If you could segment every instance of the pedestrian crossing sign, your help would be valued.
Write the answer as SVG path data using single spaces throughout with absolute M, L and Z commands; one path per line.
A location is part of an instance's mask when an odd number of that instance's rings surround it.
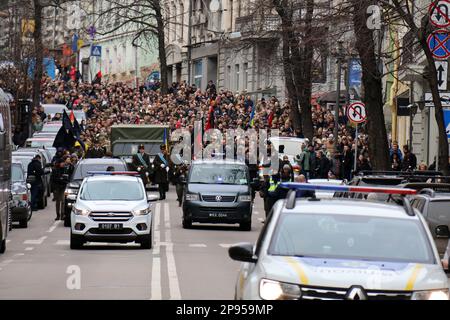
M 101 46 L 92 46 L 91 49 L 91 56 L 100 57 L 101 57 Z

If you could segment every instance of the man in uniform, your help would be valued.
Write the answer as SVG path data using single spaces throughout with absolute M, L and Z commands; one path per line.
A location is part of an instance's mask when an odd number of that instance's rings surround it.
M 144 186 L 149 183 L 148 174 L 149 176 L 150 164 L 150 159 L 149 154 L 145 153 L 145 149 L 144 145 L 140 145 L 138 149 L 138 153 L 132 156 L 132 164 L 136 171 L 139 172 L 144 184 Z
M 34 180 L 31 184 L 31 200 L 32 210 L 34 211 L 38 210 L 38 198 L 42 195 L 43 189 L 43 182 L 42 178 L 44 174 L 44 170 L 42 169 L 41 156 L 37 154 L 29 164 L 27 169 L 27 173 L 28 177 L 34 176 Z
M 168 177 L 169 163 L 169 159 L 167 151 L 165 145 L 161 145 L 160 148 L 161 152 L 157 154 L 153 161 L 154 171 L 154 182 L 158 184 L 158 188 L 160 195 L 160 200 L 166 199 L 166 193 L 168 190 L 169 184 Z

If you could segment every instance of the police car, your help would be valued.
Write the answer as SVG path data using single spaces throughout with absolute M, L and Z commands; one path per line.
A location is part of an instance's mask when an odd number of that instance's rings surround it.
M 123 243 L 134 242 L 140 243 L 142 248 L 149 250 L 152 246 L 152 213 L 149 201 L 157 201 L 158 196 L 147 195 L 144 185 L 137 172 L 111 172 L 89 172 L 87 177 L 83 180 L 75 203 L 72 208 L 71 217 L 71 230 L 70 245 L 71 249 L 80 249 L 85 242 L 119 242 Z
M 236 244 L 229 249 L 229 254 L 232 259 L 243 262 L 240 269 L 236 286 L 235 299 L 290 300 L 307 299 L 348 300 L 430 300 L 437 299 L 448 300 L 449 295 L 448 280 L 443 268 L 431 234 L 424 219 L 419 212 L 411 207 L 406 195 L 415 194 L 417 190 L 402 188 L 360 187 L 327 185 L 315 185 L 295 183 L 284 183 L 283 186 L 291 189 L 286 199 L 278 201 L 270 214 L 255 246 L 251 244 Z M 401 196 L 403 206 L 355 199 L 297 199 L 295 194 L 306 190 L 346 192 L 384 193 Z

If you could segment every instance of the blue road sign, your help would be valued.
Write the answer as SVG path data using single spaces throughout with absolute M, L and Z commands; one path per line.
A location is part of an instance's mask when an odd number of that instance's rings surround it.
M 450 57 L 450 35 L 447 31 L 443 30 L 438 30 L 429 35 L 427 40 L 429 48 L 434 58 L 439 59 L 445 59 Z
M 100 46 L 93 46 L 95 45 L 91 46 L 91 56 L 100 57 L 101 57 L 101 52 L 102 47 Z
M 447 137 L 448 138 L 450 138 L 450 109 L 446 109 L 448 110 L 443 110 L 444 114 L 444 124 L 446 129 Z

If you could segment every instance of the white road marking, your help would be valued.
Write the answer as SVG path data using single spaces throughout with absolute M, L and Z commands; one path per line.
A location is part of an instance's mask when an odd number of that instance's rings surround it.
M 57 240 L 56 245 L 70 245 L 70 240 Z
M 161 277 L 161 265 L 160 258 L 158 257 L 153 257 L 152 265 L 151 282 L 151 299 L 154 300 L 161 300 L 162 298 Z
M 225 248 L 229 248 L 234 244 L 219 244 L 220 247 Z
M 156 300 L 162 300 L 161 273 L 161 258 L 159 257 L 160 253 L 160 245 L 161 247 L 160 238 L 160 219 L 161 205 L 158 201 L 155 206 L 154 211 L 154 236 L 153 234 L 154 240 L 154 246 L 152 252 L 153 257 L 152 261 L 151 282 L 151 299 Z
M 6 244 L 10 243 L 12 241 L 8 239 L 6 240 Z
M 49 228 L 47 232 L 49 233 L 53 232 L 56 228 L 62 221 L 58 220 L 60 221 L 55 221 L 51 227 Z
M 14 255 L 15 257 L 18 256 L 23 256 L 26 254 L 22 253 L 18 253 Z
M 254 211 L 253 214 L 257 215 L 261 214 L 257 211 Z
M 26 244 L 30 244 L 39 245 L 43 243 L 43 242 L 47 237 L 48 236 L 44 236 L 36 240 L 26 240 L 22 243 Z
M 1 263 L 2 266 L 6 266 L 6 265 L 11 263 L 15 260 L 9 259 L 5 260 Z
M 171 238 L 170 219 L 170 215 L 169 204 L 165 202 L 164 206 L 165 220 L 166 228 L 168 228 L 165 233 L 166 237 L 165 241 L 169 244 L 166 245 L 166 252 L 168 275 L 169 281 L 170 299 L 175 300 L 181 300 L 181 295 L 177 273 L 176 268 L 175 260 L 173 250 L 173 244 Z
M 25 251 L 30 251 L 34 250 L 34 247 L 29 247 L 25 248 Z
M 260 222 L 264 222 L 265 219 L 263 218 L 258 218 L 259 223 Z
M 160 248 L 161 242 L 160 244 L 161 239 L 160 234 L 160 219 L 161 205 L 158 201 L 155 206 L 154 215 L 154 236 L 153 234 L 154 240 L 154 246 L 152 254 L 155 255 L 159 255 L 160 253 Z
M 205 244 L 189 244 L 189 247 L 199 248 L 203 248 L 208 246 Z

